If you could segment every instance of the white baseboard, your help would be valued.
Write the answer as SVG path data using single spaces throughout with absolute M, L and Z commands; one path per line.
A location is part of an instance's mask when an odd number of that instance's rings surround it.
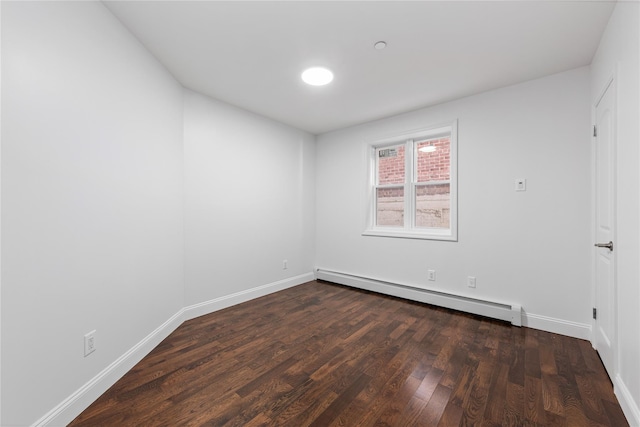
M 563 335 L 591 341 L 592 328 L 591 324 L 585 324 L 529 313 L 523 313 L 523 326 Z
M 137 344 L 121 356 L 84 385 L 34 423 L 33 427 L 39 427 L 66 426 L 132 368 L 185 321 L 206 314 L 304 283 L 315 279 L 314 273 L 308 273 L 233 294 L 183 308 Z
M 164 339 L 172 333 L 183 321 L 183 308 L 137 344 L 126 352 L 79 389 L 58 405 L 33 424 L 33 426 L 66 426 L 110 387 L 133 367 Z
M 640 427 L 640 409 L 634 399 L 620 375 L 616 375 L 614 382 L 614 391 L 626 418 L 631 427 Z
M 481 301 L 462 296 L 448 295 L 437 292 L 430 294 L 425 293 L 428 289 L 420 290 L 407 285 L 390 283 L 376 279 L 317 269 L 317 277 L 320 279 L 381 293 L 467 312 L 512 322 L 513 325 L 521 326 L 513 316 L 520 317 L 520 305 L 512 304 L 513 309 L 511 313 L 501 308 L 495 308 L 491 306 L 505 304 L 488 302 L 488 304 L 481 304 Z M 592 328 L 591 324 L 584 324 L 530 313 L 522 312 L 522 326 L 573 337 L 590 341 Z M 515 311 L 519 315 L 514 315 Z
M 266 295 L 295 286 L 314 280 L 316 276 L 312 273 L 305 274 L 282 280 L 250 289 L 189 306 L 184 309 L 185 320 L 192 319 L 204 315 L 235 305 Z

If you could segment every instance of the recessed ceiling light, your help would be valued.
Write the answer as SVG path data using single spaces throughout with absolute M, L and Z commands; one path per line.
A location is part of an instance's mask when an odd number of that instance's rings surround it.
M 387 44 L 385 41 L 379 41 L 374 44 L 374 48 L 377 50 L 381 50 L 385 48 L 386 48 Z
M 325 85 L 329 83 L 333 80 L 333 73 L 329 70 L 325 68 L 321 67 L 313 67 L 304 71 L 301 76 L 303 81 L 309 85 L 320 86 Z
M 418 151 L 426 153 L 434 152 L 436 151 L 436 147 L 432 145 L 428 145 L 426 146 L 420 147 Z

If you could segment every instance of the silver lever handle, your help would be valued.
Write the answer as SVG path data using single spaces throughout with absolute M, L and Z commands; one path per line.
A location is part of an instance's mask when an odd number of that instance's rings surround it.
M 608 243 L 596 243 L 595 246 L 601 248 L 607 248 L 611 251 L 613 251 L 613 242 L 611 241 Z

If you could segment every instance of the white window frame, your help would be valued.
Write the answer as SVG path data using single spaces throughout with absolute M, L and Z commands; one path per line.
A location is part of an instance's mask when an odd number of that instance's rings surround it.
M 457 120 L 448 123 L 417 130 L 370 143 L 367 147 L 369 167 L 367 217 L 365 230 L 361 235 L 370 236 L 391 237 L 434 240 L 457 241 L 458 235 L 457 224 L 458 220 L 457 161 Z M 415 213 L 416 187 L 425 184 L 416 182 L 417 176 L 417 147 L 414 143 L 450 134 L 450 229 L 432 228 L 419 228 L 415 226 Z M 376 168 L 376 149 L 400 145 L 405 144 L 405 184 L 377 185 Z M 391 227 L 377 226 L 376 212 L 377 214 L 376 192 L 377 188 L 404 186 L 404 227 Z

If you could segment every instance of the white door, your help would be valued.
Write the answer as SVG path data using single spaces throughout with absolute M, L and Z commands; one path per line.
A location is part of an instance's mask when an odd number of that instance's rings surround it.
M 596 106 L 596 123 L 595 136 L 596 154 L 595 165 L 596 169 L 595 196 L 596 207 L 595 224 L 595 287 L 595 346 L 611 378 L 613 378 L 617 336 L 616 319 L 615 248 L 614 240 L 615 232 L 615 121 L 615 82 L 611 82 Z

